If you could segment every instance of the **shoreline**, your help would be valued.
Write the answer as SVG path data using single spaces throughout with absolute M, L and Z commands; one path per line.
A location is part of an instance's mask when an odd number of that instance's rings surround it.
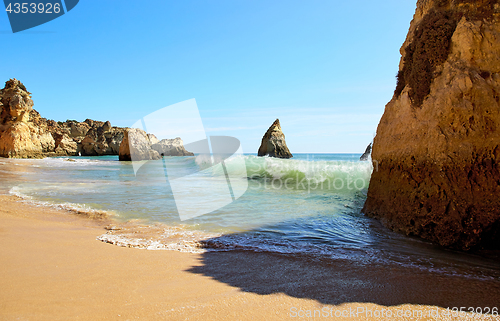
M 308 319 L 324 319 L 376 319 L 374 313 L 396 316 L 399 311 L 421 311 L 429 316 L 401 318 L 409 320 L 419 319 L 432 320 L 445 314 L 447 304 L 476 307 L 500 301 L 500 283 L 472 281 L 445 275 L 436 275 L 395 268 L 390 271 L 376 267 L 363 267 L 341 261 L 319 262 L 275 254 L 240 251 L 196 253 L 182 253 L 175 251 L 152 251 L 114 246 L 98 241 L 97 237 L 105 232 L 102 222 L 71 215 L 64 211 L 40 207 L 21 202 L 14 196 L 0 195 L 0 241 L 2 245 L 0 252 L 0 319 L 55 320 L 77 319 L 82 320 L 108 319 L 113 320 L 141 319 L 148 320 L 193 320 Z M 456 315 L 457 319 L 496 320 L 498 316 L 468 314 Z

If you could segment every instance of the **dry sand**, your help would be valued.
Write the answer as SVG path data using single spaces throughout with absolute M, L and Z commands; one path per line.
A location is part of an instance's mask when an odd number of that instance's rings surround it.
M 182 253 L 171 251 L 152 251 L 120 247 L 97 241 L 96 237 L 104 233 L 103 222 L 81 218 L 69 213 L 19 202 L 14 196 L 0 196 L 0 320 L 286 320 L 362 320 L 371 314 L 380 317 L 370 319 L 385 320 L 392 314 L 394 320 L 440 319 L 447 320 L 451 317 L 441 315 L 448 305 L 470 307 L 500 305 L 500 282 L 483 282 L 442 275 L 434 275 L 397 268 L 392 270 L 351 266 L 345 262 L 323 262 L 270 254 L 246 252 L 212 252 L 200 254 Z M 433 318 L 397 317 L 397 313 L 415 313 L 419 310 L 432 314 Z M 453 319 L 499 319 L 492 316 L 460 315 Z

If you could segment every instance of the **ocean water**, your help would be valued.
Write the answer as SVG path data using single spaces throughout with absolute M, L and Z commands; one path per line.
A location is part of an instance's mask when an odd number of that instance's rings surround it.
M 214 167 L 202 157 L 166 157 L 162 160 L 146 162 L 135 174 L 132 162 L 119 162 L 117 156 L 92 157 L 50 158 L 38 160 L 0 159 L 0 193 L 11 193 L 39 205 L 61 207 L 81 213 L 98 211 L 109 214 L 120 227 L 103 234 L 100 240 L 121 245 L 146 247 L 152 249 L 170 249 L 190 251 L 230 251 L 234 249 L 280 253 L 284 255 L 305 255 L 315 259 L 344 259 L 363 264 L 393 264 L 415 267 L 430 271 L 496 281 L 500 278 L 500 265 L 497 259 L 446 250 L 422 240 L 389 231 L 376 220 L 366 217 L 361 213 L 373 167 L 371 162 L 359 162 L 360 154 L 296 154 L 293 159 L 285 160 L 245 154 L 226 160 L 224 167 Z M 185 220 L 180 219 L 179 203 L 198 213 L 210 212 Z M 230 196 L 236 200 L 219 208 L 228 185 L 228 175 L 232 188 Z M 181 183 L 175 179 L 186 177 Z

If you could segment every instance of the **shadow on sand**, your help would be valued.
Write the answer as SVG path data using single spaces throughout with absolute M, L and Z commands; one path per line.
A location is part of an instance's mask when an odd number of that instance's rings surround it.
M 233 250 L 225 252 L 208 252 L 203 254 L 199 266 L 192 267 L 188 272 L 204 275 L 244 291 L 263 295 L 267 294 L 280 293 L 297 298 L 313 299 L 323 304 L 335 304 L 359 302 L 391 306 L 406 304 L 430 305 L 444 307 L 498 307 L 500 300 L 500 279 L 485 280 L 426 271 L 418 268 L 409 268 L 398 265 L 363 265 L 343 260 L 314 259 L 306 256 L 296 256 L 248 251 Z

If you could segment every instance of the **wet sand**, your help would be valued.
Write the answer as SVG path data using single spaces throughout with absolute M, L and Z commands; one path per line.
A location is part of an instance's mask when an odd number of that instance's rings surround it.
M 305 258 L 295 258 L 273 254 L 246 252 L 212 252 L 197 254 L 168 251 L 153 251 L 120 247 L 98 241 L 96 237 L 106 232 L 103 227 L 110 222 L 82 218 L 64 211 L 30 205 L 19 201 L 16 197 L 0 195 L 0 320 L 284 320 L 336 320 L 391 319 L 398 320 L 499 319 L 494 316 L 463 315 L 449 316 L 443 315 L 447 303 L 467 307 L 488 306 L 500 302 L 500 282 L 484 282 L 442 275 L 429 275 L 401 269 L 390 270 L 352 266 L 345 262 L 319 262 Z M 418 310 L 425 314 L 420 318 Z

